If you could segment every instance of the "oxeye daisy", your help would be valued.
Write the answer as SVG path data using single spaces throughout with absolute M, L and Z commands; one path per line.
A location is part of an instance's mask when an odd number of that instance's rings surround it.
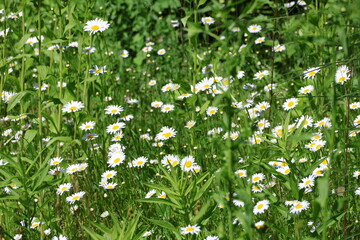
M 166 199 L 167 196 L 165 192 L 163 190 L 157 197 L 157 198 L 162 199 Z
M 174 27 L 174 28 L 179 26 L 180 24 L 178 20 L 171 20 L 170 22 L 172 27 Z
M 155 101 L 151 103 L 151 106 L 154 108 L 161 108 L 163 106 L 163 102 L 159 101 Z
M 185 126 L 185 128 L 191 129 L 193 126 L 194 128 L 194 126 L 196 123 L 196 121 L 188 121 Z
M 251 25 L 248 27 L 248 31 L 251 33 L 257 33 L 261 31 L 262 29 L 263 28 L 259 25 L 253 24 L 255 25 Z
M 254 224 L 255 228 L 260 229 L 264 227 L 265 226 L 265 222 L 263 221 L 259 221 Z
M 66 171 L 68 174 L 72 174 L 79 171 L 80 169 L 80 164 L 71 164 L 73 165 L 69 165 L 66 170 Z
M 148 83 L 149 86 L 153 86 L 156 85 L 157 81 L 155 80 L 150 80 Z
M 102 183 L 99 185 L 105 189 L 114 189 L 117 185 L 117 183 L 112 183 L 114 182 L 108 183 L 109 182 L 106 182 Z
M 106 107 L 105 110 L 105 114 L 114 115 L 118 115 L 124 110 L 122 106 L 114 105 L 110 105 Z
M 216 236 L 209 236 L 204 239 L 205 240 L 220 240 L 220 238 Z
M 55 158 L 50 159 L 50 166 L 55 166 L 59 164 L 63 161 L 63 158 L 59 157 L 55 157 Z
M 80 129 L 85 131 L 92 130 L 96 124 L 94 121 L 91 121 L 84 123 L 79 127 Z
M 265 175 L 261 173 L 257 173 L 253 175 L 252 176 L 252 181 L 253 183 L 257 183 L 265 179 Z
M 145 196 L 145 198 L 150 198 L 156 194 L 156 190 L 154 189 L 150 190 Z
M 298 92 L 300 93 L 298 94 L 307 94 L 311 93 L 314 89 L 315 88 L 311 85 L 310 85 L 300 88 Z
M 161 161 L 162 165 L 165 166 L 169 167 L 170 164 L 173 167 L 177 166 L 180 162 L 180 158 L 178 156 L 174 155 L 166 155 L 166 157 L 165 155 Z
M 94 69 L 90 69 L 89 72 L 90 73 L 95 75 L 96 76 L 101 75 L 99 74 L 103 74 L 107 72 L 106 67 L 107 66 L 99 67 L 96 65 L 95 65 Z
M 299 183 L 299 189 L 309 188 L 314 186 L 315 177 L 311 175 L 309 177 L 303 178 L 301 183 Z
M 100 176 L 104 179 L 110 179 L 114 177 L 115 175 L 116 177 L 117 171 L 113 170 L 108 170 L 106 171 Z
M 89 134 L 85 134 L 82 139 L 86 141 L 89 141 L 94 140 L 99 136 L 97 134 L 93 133 L 87 133 Z
M 165 49 L 161 49 L 157 51 L 157 54 L 160 55 L 165 55 L 166 51 Z
M 320 72 L 320 68 L 318 67 L 312 67 L 314 68 L 310 68 L 303 72 L 304 76 L 304 79 L 311 78 L 313 79 L 318 72 Z
M 93 53 L 97 50 L 96 49 L 95 47 L 87 47 L 83 49 L 83 53 L 84 51 L 88 56 L 88 54 Z
M 164 104 L 161 108 L 161 112 L 166 113 L 167 113 L 174 110 L 175 106 L 171 104 Z
M 256 215 L 260 213 L 264 213 L 269 207 L 270 202 L 267 200 L 264 200 L 257 202 L 258 203 L 254 206 L 253 213 Z
M 178 99 L 182 99 L 181 100 L 192 96 L 193 95 L 188 93 L 185 93 L 181 94 L 179 97 L 178 95 Z
M 213 18 L 211 17 L 202 17 L 201 22 L 205 25 L 210 25 L 214 23 L 215 22 Z
M 93 20 L 87 22 L 85 28 L 84 26 L 84 31 L 89 31 L 91 35 L 92 34 L 93 34 L 100 31 L 101 32 L 102 32 L 109 28 L 110 24 L 108 24 L 108 21 L 104 21 L 104 20 L 96 18 L 97 19 Z
M 355 102 L 350 104 L 349 103 L 349 108 L 353 110 L 359 109 L 360 107 L 360 102 Z
M 281 52 L 285 50 L 286 49 L 284 45 L 276 45 L 275 47 L 274 45 L 273 51 L 276 52 Z
M 310 205 L 310 203 L 308 201 L 304 200 L 305 201 L 301 201 L 297 203 L 293 204 L 290 210 L 290 213 L 297 214 L 304 210 L 308 209 Z
M 122 152 L 118 152 L 120 153 L 115 153 L 111 154 L 111 155 L 107 162 L 109 166 L 110 167 L 115 167 L 119 165 L 124 162 L 124 161 L 126 157 L 126 155 Z
M 247 177 L 247 170 L 243 169 L 239 169 L 241 170 L 237 170 L 235 173 L 238 177 L 243 178 Z
M 254 79 L 262 79 L 264 77 L 269 75 L 271 73 L 267 70 L 263 70 L 265 71 L 261 71 L 257 72 L 254 76 Z
M 151 52 L 153 48 L 151 46 L 147 46 L 143 48 L 142 47 L 142 51 L 146 53 Z
M 202 73 L 204 74 L 208 73 L 212 70 L 213 66 L 214 65 L 210 64 L 202 68 Z
M 141 156 L 143 157 L 140 157 L 136 159 L 134 159 L 131 163 L 132 167 L 136 167 L 140 168 L 144 167 L 147 162 L 148 162 L 148 158 Z
M 76 201 L 79 201 L 85 194 L 85 192 L 83 191 L 75 193 L 74 194 L 66 198 L 66 201 L 70 202 L 70 204 L 72 204 Z
M 129 56 L 129 52 L 127 50 L 123 50 L 120 52 L 120 56 L 123 58 L 127 58 Z
M 82 102 L 76 101 L 73 101 L 66 103 L 62 109 L 62 111 L 67 113 L 76 112 L 82 109 L 83 107 L 84 109 L 84 104 Z
M 287 111 L 291 109 L 295 108 L 298 103 L 298 99 L 296 98 L 289 98 L 291 99 L 287 99 L 285 103 L 282 106 L 285 111 Z
M 207 108 L 206 113 L 208 116 L 211 116 L 216 114 L 218 110 L 218 108 L 216 107 L 211 106 Z
M 158 136 L 156 136 L 158 140 L 165 140 L 169 139 L 173 137 L 177 134 L 177 132 L 174 128 L 168 127 L 167 128 L 166 126 L 161 128 L 161 132 L 156 135 Z
M 264 42 L 265 42 L 265 37 L 260 37 L 255 40 L 255 44 L 260 44 Z
M 181 228 L 181 234 L 185 235 L 188 234 L 193 234 L 191 235 L 195 234 L 196 235 L 200 233 L 200 231 L 201 231 L 199 226 L 195 225 L 188 225 L 188 226 Z
M 107 127 L 107 133 L 116 133 L 120 131 L 121 131 L 121 129 L 125 128 L 125 123 L 121 122 L 117 122 L 117 123 L 112 124 L 108 126 Z
M 354 119 L 353 123 L 355 127 L 356 127 L 360 126 L 360 115 L 359 115 Z
M 186 172 L 192 171 L 193 165 L 195 164 L 195 160 L 193 156 L 188 156 L 184 158 L 181 161 L 180 166 L 181 164 L 181 169 Z
M 58 187 L 57 192 L 58 195 L 62 195 L 65 191 L 69 191 L 72 186 L 72 184 L 70 183 L 64 183 L 66 184 L 62 184 Z

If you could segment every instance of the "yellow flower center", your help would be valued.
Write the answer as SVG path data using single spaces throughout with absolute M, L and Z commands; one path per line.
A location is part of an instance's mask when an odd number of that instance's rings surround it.
M 303 184 L 308 185 L 311 183 L 311 180 L 308 180 Z
M 71 109 L 69 110 L 73 111 L 77 110 L 77 107 L 75 106 L 73 106 L 69 108 Z
M 257 207 L 258 210 L 262 209 L 264 206 L 264 204 L 259 204 Z
M 188 161 L 185 163 L 185 167 L 189 168 L 193 165 L 192 161 Z
M 193 231 L 194 231 L 194 227 L 189 227 L 185 230 L 190 232 Z
M 260 177 L 257 177 L 253 178 L 253 181 L 255 182 L 260 180 Z
M 59 161 L 54 161 L 52 164 L 52 165 L 56 165 L 60 163 Z
M 141 165 L 145 162 L 142 161 L 139 161 L 138 160 L 137 165 Z
M 172 136 L 172 133 L 170 132 L 166 133 L 165 133 L 162 135 L 166 138 L 168 138 Z
M 76 200 L 80 199 L 80 196 L 76 196 L 72 198 L 72 200 Z
M 91 27 L 91 30 L 95 31 L 100 29 L 100 27 L 96 25 L 95 25 Z
M 116 125 L 111 128 L 114 130 L 115 130 L 119 128 L 120 127 Z
M 346 80 L 346 78 L 345 77 L 341 77 L 337 80 L 340 82 L 342 82 Z
M 114 161 L 114 163 L 117 163 L 121 161 L 121 159 L 120 158 L 116 158 Z
M 106 178 L 108 178 L 112 177 L 112 174 L 108 174 L 107 173 Z
M 299 204 L 295 206 L 296 209 L 300 209 L 304 206 L 301 204 Z
M 295 103 L 293 102 L 289 102 L 288 105 L 288 107 L 290 107 L 294 106 Z
M 62 189 L 61 187 L 61 191 L 63 191 L 67 190 L 67 187 L 63 187 Z

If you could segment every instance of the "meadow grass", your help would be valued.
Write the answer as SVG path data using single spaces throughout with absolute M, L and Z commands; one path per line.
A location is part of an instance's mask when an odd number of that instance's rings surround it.
M 37 0 L 3 0 L 0 4 L 0 134 L 0 239 L 207 239 L 355 239 L 360 237 L 359 213 L 360 91 L 358 74 L 359 58 L 359 0 L 295 1 L 151 0 L 138 1 L 126 0 Z

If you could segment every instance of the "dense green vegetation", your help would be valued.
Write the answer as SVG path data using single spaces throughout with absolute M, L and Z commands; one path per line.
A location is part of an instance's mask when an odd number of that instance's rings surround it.
M 0 4 L 0 135 L 0 239 L 224 239 L 359 239 L 360 163 L 360 82 L 358 78 L 360 26 L 359 1 L 345 0 L 283 2 L 263 0 L 248 1 L 200 0 L 65 0 L 3 0 Z

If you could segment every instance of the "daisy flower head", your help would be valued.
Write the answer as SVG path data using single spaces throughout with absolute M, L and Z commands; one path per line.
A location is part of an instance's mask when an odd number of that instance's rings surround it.
M 215 22 L 213 18 L 211 17 L 202 17 L 201 22 L 205 25 L 210 25 L 214 23 Z
M 273 51 L 276 52 L 281 52 L 287 49 L 286 48 L 284 45 L 276 45 L 275 47 L 274 45 Z
M 360 107 L 360 102 L 355 102 L 350 104 L 349 103 L 349 108 L 353 110 L 359 109 Z
M 215 236 L 209 236 L 204 239 L 205 240 L 220 240 L 219 237 Z
M 165 55 L 166 51 L 165 49 L 161 49 L 157 51 L 157 54 L 160 55 Z
M 259 221 L 254 224 L 255 228 L 260 229 L 264 227 L 265 223 L 264 221 Z
M 127 58 L 129 56 L 129 52 L 127 50 L 123 50 L 120 52 L 120 56 L 123 58 Z
M 92 130 L 96 124 L 94 121 L 91 121 L 84 123 L 79 127 L 80 129 L 85 131 Z
M 118 184 L 113 182 L 109 182 L 103 181 L 105 182 L 100 182 L 99 186 L 103 187 L 105 189 L 115 189 L 115 188 L 117 185 Z
M 150 46 L 145 46 L 147 47 L 142 48 L 142 51 L 146 53 L 150 52 L 154 49 Z
M 193 126 L 194 128 L 194 126 L 196 123 L 196 121 L 188 121 L 185 126 L 185 128 L 191 129 Z
M 310 203 L 308 201 L 304 200 L 292 205 L 291 210 L 290 208 L 290 213 L 295 214 L 297 214 L 304 210 L 308 209 L 310 205 Z
M 264 128 L 269 128 L 270 126 L 270 122 L 264 118 L 264 119 L 259 120 L 256 125 L 260 131 L 266 129 Z
M 253 175 L 252 176 L 252 183 L 257 183 L 265 179 L 265 175 L 261 173 L 257 173 Z
M 195 235 L 199 234 L 201 230 L 199 226 L 195 225 L 188 225 L 188 226 L 181 228 L 181 234 L 185 235 L 188 234 L 193 234 L 191 235 L 195 234 Z
M 162 127 L 160 133 L 159 132 L 156 136 L 156 138 L 159 140 L 167 140 L 173 137 L 177 134 L 177 131 L 173 128 L 165 126 L 166 127 Z
M 320 68 L 318 67 L 312 67 L 314 68 L 310 68 L 303 72 L 304 76 L 304 79 L 310 78 L 314 79 L 315 75 L 319 72 L 320 72 Z
M 182 100 L 183 99 L 188 98 L 192 96 L 193 95 L 188 93 L 184 93 L 179 96 L 177 98 Z
M 112 170 L 108 170 L 106 171 L 100 176 L 104 179 L 110 179 L 116 176 L 117 172 L 118 171 Z
M 154 108 L 161 108 L 163 106 L 163 102 L 159 101 L 155 101 L 151 103 L 151 106 Z
M 173 167 L 177 166 L 180 162 L 180 158 L 176 155 L 166 155 L 166 157 L 165 155 L 161 161 L 162 165 L 167 167 L 171 166 Z
M 157 197 L 157 198 L 162 199 L 166 199 L 167 196 L 165 192 L 163 190 Z
M 171 111 L 173 111 L 175 106 L 171 104 L 164 104 L 161 108 L 161 112 L 166 113 L 167 113 Z
M 91 33 L 89 34 L 94 34 L 99 31 L 102 32 L 109 28 L 110 24 L 108 24 L 108 21 L 105 21 L 101 19 L 95 18 L 97 19 L 88 21 L 84 27 L 84 31 L 87 31 Z
M 193 156 L 186 156 L 188 157 L 184 157 L 181 161 L 180 165 L 182 170 L 186 172 L 188 172 L 192 170 L 193 168 L 194 163 L 195 165 L 195 160 Z
M 72 204 L 76 201 L 80 200 L 85 194 L 85 193 L 86 192 L 83 191 L 75 193 L 68 197 L 66 199 L 67 202 L 71 202 L 69 203 Z
M 62 184 L 58 187 L 57 192 L 58 195 L 62 195 L 64 192 L 69 191 L 72 186 L 72 184 L 70 183 L 64 183 L 66 184 Z
M 260 79 L 264 78 L 264 77 L 269 75 L 271 73 L 267 70 L 263 70 L 265 71 L 261 71 L 257 72 L 254 76 L 254 79 Z
M 264 42 L 265 42 L 265 37 L 260 37 L 255 40 L 255 44 L 260 44 Z
M 62 109 L 62 111 L 67 113 L 76 112 L 82 109 L 83 107 L 84 109 L 84 104 L 82 102 L 76 101 L 73 101 L 66 103 Z
M 306 86 L 302 87 L 301 87 L 298 92 L 300 93 L 298 94 L 307 94 L 311 93 L 314 89 L 315 88 L 311 85 Z
M 110 168 L 111 166 L 112 168 L 117 166 L 124 162 L 124 161 L 126 157 L 125 153 L 121 152 L 117 152 L 119 153 L 115 153 L 111 155 L 107 162 Z
M 295 108 L 298 103 L 298 99 L 296 98 L 290 98 L 289 100 L 288 98 L 282 106 L 285 111 L 287 111 L 291 109 Z
M 258 203 L 254 206 L 253 213 L 256 215 L 260 213 L 264 213 L 269 207 L 270 203 L 268 200 L 264 200 L 257 202 Z
M 63 158 L 61 157 L 57 157 L 53 158 L 49 160 L 50 164 L 50 166 L 55 166 L 59 164 L 63 161 Z
M 103 74 L 107 72 L 106 67 L 107 66 L 99 67 L 96 65 L 95 64 L 94 69 L 90 69 L 89 72 L 90 73 L 95 75 L 96 76 L 100 76 L 98 75 Z
M 214 115 L 218 112 L 218 108 L 213 106 L 211 106 L 207 108 L 206 113 L 209 117 L 210 116 Z
M 93 53 L 97 50 L 96 49 L 95 47 L 87 47 L 83 49 L 83 53 L 84 51 L 88 56 L 88 54 Z
M 301 189 L 310 188 L 314 186 L 315 182 L 315 177 L 312 175 L 309 176 L 304 178 L 303 178 L 301 183 L 299 183 L 299 189 Z
M 255 25 L 251 25 L 248 27 L 248 31 L 251 33 L 257 33 L 261 31 L 262 29 L 263 28 L 259 25 L 253 24 Z
M 355 195 L 360 195 L 360 187 L 355 190 Z
M 214 65 L 210 64 L 202 68 L 202 73 L 204 74 L 208 73 L 212 70 L 213 66 Z
M 170 22 L 171 26 L 175 28 L 175 27 L 179 27 L 180 24 L 178 20 L 171 20 Z
M 142 237 L 146 237 L 151 236 L 154 232 L 154 230 L 149 230 L 151 231 L 146 231 L 142 236 Z
M 124 110 L 122 106 L 116 105 L 110 105 L 106 107 L 105 110 L 105 114 L 114 115 L 118 115 Z
M 243 78 L 245 76 L 245 72 L 243 71 L 238 71 L 236 77 L 239 79 Z
M 148 83 L 149 86 L 153 86 L 156 85 L 157 81 L 155 80 L 150 80 Z
M 145 196 L 145 198 L 150 198 L 156 194 L 156 190 L 154 189 L 150 190 Z
M 346 65 L 342 65 L 344 66 L 341 66 L 337 69 L 335 77 L 335 82 L 338 83 L 342 84 L 343 85 L 346 81 L 350 79 L 350 76 L 348 74 L 350 71 Z
M 243 178 L 247 177 L 247 170 L 243 169 L 239 169 L 241 170 L 237 170 L 235 173 L 238 177 Z
M 136 159 L 134 159 L 131 163 L 132 167 L 136 167 L 140 168 L 144 167 L 147 162 L 148 162 L 148 158 L 141 156 L 143 157 L 140 157 Z

